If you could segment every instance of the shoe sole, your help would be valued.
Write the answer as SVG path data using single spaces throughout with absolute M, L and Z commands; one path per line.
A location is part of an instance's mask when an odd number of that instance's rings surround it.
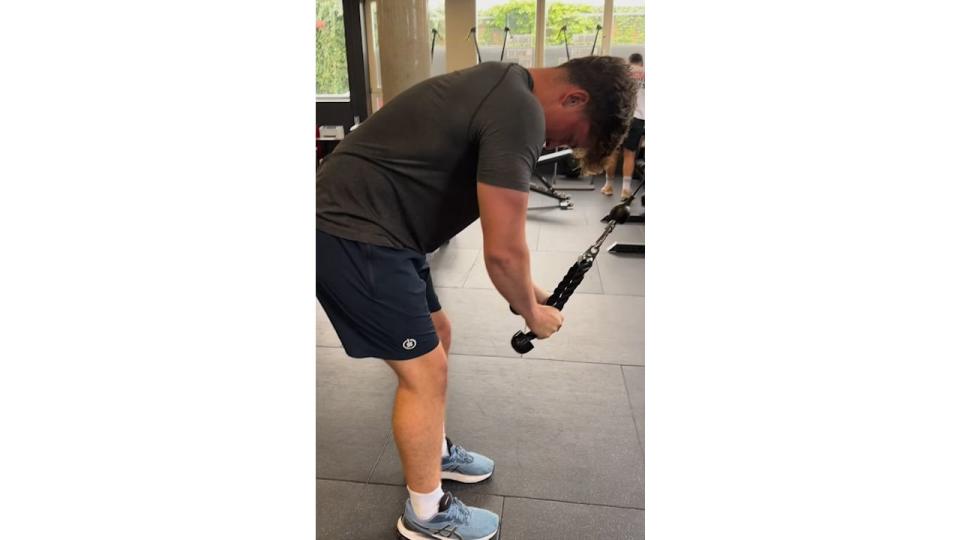
M 447 540 L 451 537 L 432 535 L 428 535 L 407 529 L 403 524 L 403 520 L 402 517 L 398 519 L 397 528 L 398 538 L 410 540 L 434 540 L 438 539 Z M 499 529 L 498 529 L 489 535 L 471 540 L 488 540 L 497 535 Z
M 492 476 L 492 472 L 482 476 L 474 476 L 451 472 L 441 472 L 441 480 L 449 480 L 469 484 L 478 483 L 483 481 Z
M 441 471 L 441 480 L 449 480 L 469 484 L 479 483 L 491 477 L 496 468 L 494 467 L 491 472 L 485 475 L 467 475 L 450 471 Z

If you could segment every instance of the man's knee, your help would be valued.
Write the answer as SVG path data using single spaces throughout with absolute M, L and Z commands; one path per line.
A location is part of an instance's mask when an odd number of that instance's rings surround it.
M 447 382 L 447 373 L 448 369 L 447 356 L 443 349 L 442 345 L 438 345 L 434 350 L 422 356 L 407 360 L 399 361 L 385 361 L 394 370 L 398 377 L 399 385 L 405 389 L 426 395 L 430 394 L 445 395 Z

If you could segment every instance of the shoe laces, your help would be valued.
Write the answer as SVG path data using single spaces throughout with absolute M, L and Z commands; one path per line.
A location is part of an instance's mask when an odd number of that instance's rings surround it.
M 451 444 L 449 451 L 449 456 L 451 460 L 462 463 L 472 463 L 474 459 L 472 455 L 463 448 L 455 444 Z
M 461 523 L 465 523 L 468 522 L 471 515 L 470 509 L 456 497 L 452 497 L 451 503 L 447 510 L 447 512 L 451 519 Z

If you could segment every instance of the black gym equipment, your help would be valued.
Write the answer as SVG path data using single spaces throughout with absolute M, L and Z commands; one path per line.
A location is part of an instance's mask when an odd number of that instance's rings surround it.
M 468 35 L 466 39 L 470 39 L 472 36 L 474 43 L 477 56 L 477 64 L 482 63 L 481 55 L 476 35 L 476 27 L 472 27 L 470 30 Z
M 573 208 L 573 202 L 568 194 L 556 190 L 540 173 L 535 170 L 532 175 L 541 183 L 530 182 L 530 190 L 543 195 L 557 200 L 559 207 L 563 210 L 567 210 Z M 572 150 L 567 149 L 543 155 L 538 158 L 537 166 L 541 166 L 556 163 L 567 157 L 572 155 Z
M 567 25 L 563 25 L 560 30 L 558 37 L 563 37 L 563 41 L 565 46 L 566 58 L 569 62 L 571 59 L 569 48 L 567 30 Z M 592 47 L 591 48 L 590 56 L 594 55 L 599 35 L 602 29 L 601 25 L 597 23 L 595 30 L 595 35 Z
M 504 37 L 501 51 L 500 60 L 502 62 L 504 57 L 505 49 L 505 47 L 510 29 L 509 27 L 505 26 L 504 29 Z
M 565 44 L 566 58 L 568 62 L 571 59 L 569 49 L 567 35 L 567 26 L 563 25 L 560 30 L 558 37 L 563 36 L 564 46 Z
M 611 253 L 624 253 L 645 255 L 645 243 L 627 243 L 615 242 L 608 247 L 607 251 Z M 621 223 L 645 223 L 645 202 L 644 195 L 641 193 L 641 213 L 637 214 L 628 214 Z M 639 172 L 639 180 L 641 188 L 644 184 L 645 176 L 645 164 L 642 162 L 637 165 L 635 172 Z M 634 199 L 638 191 L 635 191 L 627 200 L 628 206 Z M 604 217 L 601 221 L 605 222 L 609 220 L 610 215 Z
M 595 36 L 591 50 L 590 56 L 593 56 L 595 51 L 596 46 L 600 31 L 602 30 L 602 26 L 598 23 L 596 26 L 596 32 Z
M 476 32 L 476 27 L 472 27 L 466 39 L 474 38 L 473 39 L 477 56 L 477 64 L 482 63 L 482 59 L 478 43 Z M 501 50 L 500 61 L 503 61 L 507 39 L 511 29 L 506 25 L 504 28 L 504 36 Z M 434 30 L 434 41 L 436 37 L 436 30 Z M 433 48 L 431 45 L 431 60 Z
M 558 205 L 561 210 L 570 210 L 573 206 L 573 202 L 568 194 L 561 192 L 555 190 L 540 174 L 535 172 L 534 177 L 538 179 L 543 185 L 532 183 L 530 185 L 530 190 L 548 197 L 554 198 L 558 201 Z
M 644 187 L 644 180 L 641 176 L 638 186 L 631 196 L 611 209 L 606 219 L 607 223 L 606 227 L 598 240 L 579 256 L 544 304 L 561 310 L 582 281 L 585 275 L 593 265 L 604 241 L 614 229 L 617 224 L 626 222 L 630 216 L 629 206 L 636 196 Z M 532 341 L 538 337 L 531 331 L 525 332 L 521 330 L 515 333 L 511 339 L 511 346 L 518 354 L 526 354 L 534 348 Z M 512 306 L 511 311 L 516 313 Z
M 438 31 L 435 27 L 431 30 L 432 32 L 432 37 L 430 53 L 431 61 L 432 62 L 434 58 L 434 50 L 436 39 L 437 39 Z

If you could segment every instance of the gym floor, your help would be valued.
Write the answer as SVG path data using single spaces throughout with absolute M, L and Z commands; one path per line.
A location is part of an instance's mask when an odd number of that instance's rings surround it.
M 586 538 L 643 539 L 644 509 L 644 259 L 639 255 L 606 253 L 610 243 L 644 241 L 644 224 L 623 223 L 606 239 L 598 259 L 564 309 L 564 329 L 546 341 L 534 341 L 535 349 L 522 357 L 511 349 L 509 338 L 522 327 L 522 319 L 509 313 L 506 301 L 496 292 L 484 269 L 480 223 L 476 222 L 429 257 L 437 294 L 453 325 L 448 384 L 447 433 L 455 442 L 494 459 L 497 467 L 492 478 L 474 486 L 445 481 L 443 486 L 469 505 L 485 507 L 501 515 L 500 540 L 581 540 Z M 349 359 L 318 303 L 317 370 L 317 526 L 319 540 L 395 539 L 395 525 L 407 495 L 391 429 L 391 411 L 396 379 L 387 366 L 375 359 Z M 526 232 L 535 283 L 552 291 L 579 255 L 597 239 L 605 226 L 600 220 L 619 199 L 599 194 L 602 179 L 594 179 L 594 191 L 569 191 L 575 207 L 561 211 L 554 200 L 531 192 Z

